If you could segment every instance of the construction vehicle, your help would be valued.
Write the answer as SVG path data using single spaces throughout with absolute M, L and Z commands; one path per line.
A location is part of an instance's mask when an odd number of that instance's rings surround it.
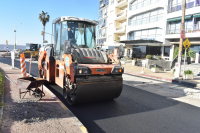
M 25 57 L 26 58 L 30 58 L 32 55 L 32 58 L 37 60 L 38 59 L 39 51 L 39 50 L 41 46 L 40 44 L 26 43 L 26 50 L 21 51 L 20 53 L 24 53 Z
M 107 55 L 107 53 L 101 50 L 96 47 L 96 27 L 99 23 L 96 21 L 81 18 L 71 17 L 60 17 L 54 20 L 52 25 L 53 27 L 52 39 L 54 43 L 40 48 L 38 61 L 39 73 L 40 78 L 44 78 L 49 82 L 54 83 L 62 89 L 59 93 L 63 95 L 66 99 L 69 104 L 72 105 L 86 102 L 107 100 L 108 99 L 113 99 L 119 97 L 122 91 L 123 81 L 122 76 L 124 69 L 120 64 L 118 58 L 122 56 L 120 53 L 123 47 L 120 46 L 119 50 L 116 49 L 112 55 Z

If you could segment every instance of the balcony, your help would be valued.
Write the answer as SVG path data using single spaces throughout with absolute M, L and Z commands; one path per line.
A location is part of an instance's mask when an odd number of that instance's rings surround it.
M 195 24 L 192 26 L 186 26 L 185 31 L 185 33 L 191 33 L 200 32 L 200 24 Z M 167 29 L 167 34 L 180 34 L 181 29 L 179 28 L 175 28 L 177 29 L 171 29 L 173 30 Z
M 180 3 L 170 6 L 168 6 L 168 13 L 170 13 L 182 10 L 182 4 L 184 3 Z M 195 7 L 200 6 L 200 0 L 192 0 L 187 2 L 186 3 L 186 9 L 192 8 Z
M 128 0 L 116 0 L 116 4 L 117 2 L 116 7 L 120 8 L 125 6 L 128 5 Z
M 185 30 L 186 36 L 186 38 L 199 38 L 200 36 L 200 24 L 195 24 L 192 26 L 186 26 Z M 167 31 L 165 37 L 166 38 L 171 39 L 175 38 L 173 39 L 178 38 L 180 38 L 180 31 L 181 31 L 180 27 L 172 30 L 168 29 L 165 31 Z
M 115 16 L 115 20 L 122 21 L 120 20 L 125 20 L 127 17 L 127 10 L 122 11 L 121 13 L 119 13 Z
M 116 27 L 114 33 L 126 33 L 126 26 L 122 26 L 120 27 Z
M 134 11 L 138 9 L 141 9 L 142 8 L 150 5 L 153 4 L 160 2 L 162 0 L 147 0 L 139 2 L 137 4 L 131 5 L 130 3 L 129 10 L 131 11 L 135 10 Z

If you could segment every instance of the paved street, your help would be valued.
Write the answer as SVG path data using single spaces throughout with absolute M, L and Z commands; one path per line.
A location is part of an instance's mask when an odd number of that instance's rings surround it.
M 185 95 L 185 92 L 181 91 L 186 87 L 183 87 L 166 82 L 159 81 L 125 74 L 123 76 L 124 82 L 123 89 L 122 93 L 120 97 L 114 100 L 95 103 L 91 103 L 73 106 L 69 106 L 63 98 L 62 98 L 55 92 L 56 94 L 63 102 L 75 115 L 85 126 L 91 133 L 134 133 L 160 133 L 158 132 L 167 133 L 178 133 L 176 132 L 186 133 L 190 132 L 195 133 L 200 132 L 200 100 Z M 31 67 L 31 74 L 35 76 L 39 76 L 38 75 L 37 63 L 33 63 Z M 10 59 L 0 58 L 0 62 L 3 62 L 8 64 L 12 63 Z M 19 61 L 15 61 L 15 65 L 19 68 Z M 27 62 L 27 71 L 29 66 L 29 62 Z

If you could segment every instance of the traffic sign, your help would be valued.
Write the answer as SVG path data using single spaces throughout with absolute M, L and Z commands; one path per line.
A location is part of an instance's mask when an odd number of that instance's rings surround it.
M 188 38 L 183 42 L 183 44 L 186 50 L 187 49 L 191 46 L 191 44 Z
M 8 44 L 8 40 L 6 40 L 6 44 Z

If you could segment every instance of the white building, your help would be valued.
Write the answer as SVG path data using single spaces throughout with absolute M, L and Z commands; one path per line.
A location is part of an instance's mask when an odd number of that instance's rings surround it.
M 98 34 L 97 39 L 97 45 L 108 46 L 116 46 L 121 43 L 125 44 L 126 49 L 125 51 L 125 55 L 134 58 L 145 58 L 148 54 L 152 55 L 161 56 L 163 59 L 171 61 L 173 60 L 174 47 L 179 44 L 180 38 L 180 31 L 182 11 L 181 12 L 182 4 L 182 0 L 109 0 L 100 0 L 99 21 Z M 192 43 L 192 49 L 197 49 L 197 56 L 199 56 L 199 50 L 197 45 L 200 45 L 200 34 L 199 30 L 200 20 L 200 5 L 200 0 L 186 0 L 186 30 L 186 36 Z M 199 58 L 196 58 L 198 63 Z

